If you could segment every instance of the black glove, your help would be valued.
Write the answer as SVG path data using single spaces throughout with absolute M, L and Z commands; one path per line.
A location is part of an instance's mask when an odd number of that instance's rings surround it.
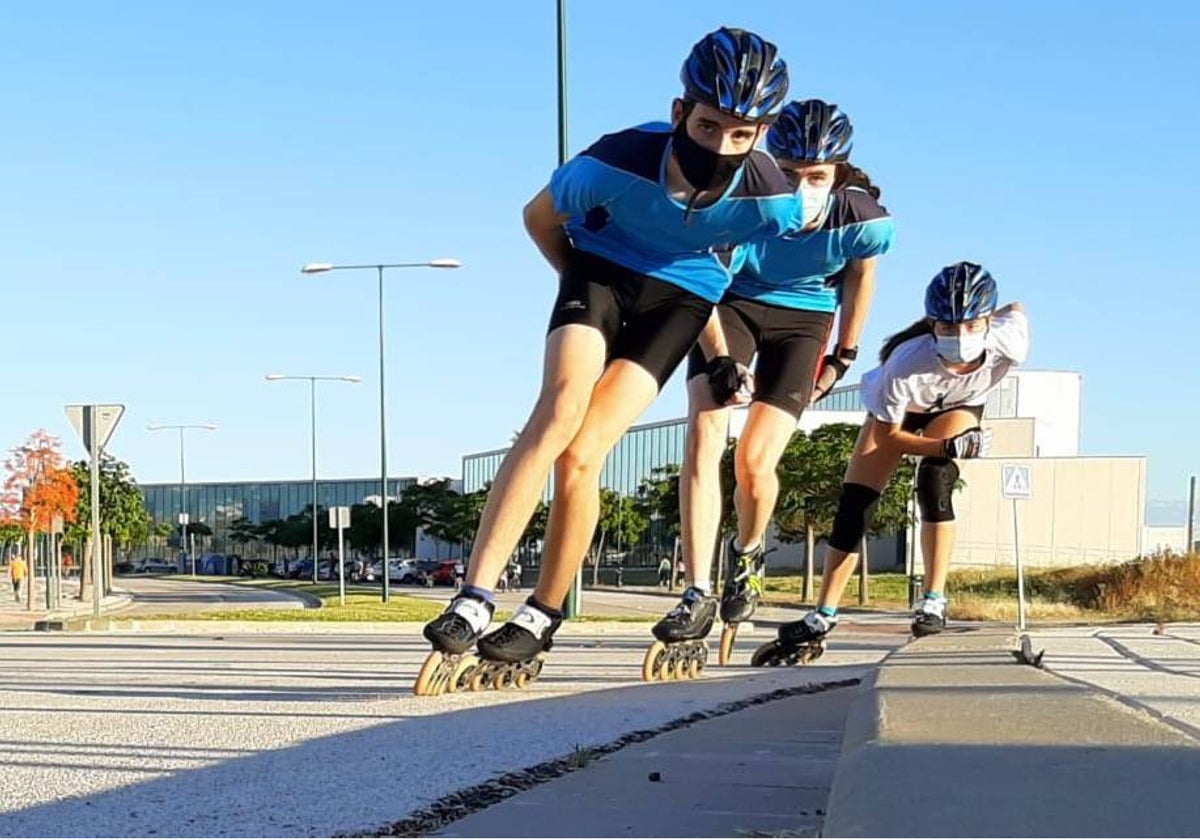
M 833 355 L 826 355 L 823 360 L 820 372 L 815 383 L 812 397 L 810 402 L 815 403 L 824 398 L 845 375 L 849 368 L 848 362 Z
M 709 361 L 707 373 L 710 386 L 714 400 L 719 406 L 723 406 L 730 402 L 733 398 L 744 386 L 747 367 L 738 363 L 732 356 L 724 355 L 715 357 Z

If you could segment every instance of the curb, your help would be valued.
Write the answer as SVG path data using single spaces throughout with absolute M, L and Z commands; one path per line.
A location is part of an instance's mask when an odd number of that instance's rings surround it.
M 205 635 L 222 634 L 243 635 L 266 634 L 319 635 L 388 635 L 417 637 L 424 643 L 421 632 L 426 622 L 356 622 L 311 620 L 283 621 L 164 620 L 146 620 L 134 618 L 78 618 L 64 622 L 64 626 L 52 628 L 81 633 L 136 633 L 178 635 Z M 557 638 L 591 638 L 645 633 L 646 622 L 583 622 L 576 625 L 563 626 L 557 634 Z

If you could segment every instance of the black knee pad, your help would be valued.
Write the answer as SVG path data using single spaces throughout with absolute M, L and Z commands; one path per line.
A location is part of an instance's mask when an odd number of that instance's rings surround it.
M 952 497 L 953 490 L 960 474 L 959 467 L 954 460 L 938 457 L 926 457 L 921 460 L 916 473 L 916 494 L 923 521 L 930 522 L 949 522 L 955 519 Z
M 849 553 L 857 551 L 861 540 L 866 531 L 880 497 L 880 492 L 864 485 L 853 483 L 844 483 L 828 545 L 838 550 Z

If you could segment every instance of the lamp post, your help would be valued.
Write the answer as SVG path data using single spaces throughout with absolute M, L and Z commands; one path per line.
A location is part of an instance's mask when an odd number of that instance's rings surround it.
M 309 263 L 302 267 L 302 274 L 315 274 L 333 271 L 364 270 L 375 270 L 378 277 L 379 385 L 381 492 L 382 528 L 382 601 L 386 603 L 390 597 L 388 554 L 390 545 L 388 519 L 388 476 L 386 420 L 385 337 L 384 296 L 384 271 L 390 269 L 416 269 L 421 268 L 456 269 L 461 267 L 462 262 L 451 257 L 420 262 L 381 264 L 340 265 L 329 263 Z
M 181 498 L 180 520 L 181 532 L 181 547 L 189 552 L 192 578 L 196 576 L 194 541 L 194 536 L 191 532 L 187 508 L 187 492 L 185 466 L 185 431 L 191 429 L 207 431 L 215 431 L 218 427 L 210 422 L 201 424 L 149 424 L 146 429 L 151 432 L 158 431 L 177 430 L 179 435 L 180 455 L 180 476 Z
M 312 498 L 311 513 L 313 526 L 312 581 L 315 585 L 318 581 L 318 553 L 319 549 L 317 508 L 318 503 L 317 449 L 316 412 L 316 386 L 318 381 L 327 381 L 357 383 L 361 382 L 361 377 L 356 375 L 332 376 L 298 375 L 268 374 L 265 379 L 272 382 L 290 380 L 307 380 L 310 384 L 311 444 L 312 488 Z

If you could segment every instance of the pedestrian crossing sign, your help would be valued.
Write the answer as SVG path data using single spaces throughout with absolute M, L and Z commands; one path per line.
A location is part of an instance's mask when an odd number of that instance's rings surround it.
M 1032 495 L 1032 490 L 1029 465 L 1004 464 L 1002 468 L 1002 484 L 1004 497 L 1010 499 L 1030 499 Z

